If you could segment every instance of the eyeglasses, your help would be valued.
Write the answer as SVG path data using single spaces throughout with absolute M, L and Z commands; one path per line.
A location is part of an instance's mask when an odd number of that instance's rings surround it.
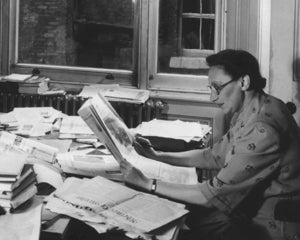
M 234 81 L 236 80 L 234 79 L 230 80 L 230 81 L 226 83 L 221 85 L 217 85 L 217 84 L 212 82 L 211 85 L 208 86 L 209 89 L 217 95 L 219 95 L 223 88 Z

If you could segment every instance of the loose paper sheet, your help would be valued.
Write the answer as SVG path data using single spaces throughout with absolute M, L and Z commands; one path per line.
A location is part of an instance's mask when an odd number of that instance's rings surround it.
M 0 216 L 0 227 L 1 231 L 0 236 L 0 240 L 22 240 L 26 239 L 35 240 L 39 240 L 41 221 L 41 204 L 38 205 L 25 211 L 21 213 L 8 214 Z

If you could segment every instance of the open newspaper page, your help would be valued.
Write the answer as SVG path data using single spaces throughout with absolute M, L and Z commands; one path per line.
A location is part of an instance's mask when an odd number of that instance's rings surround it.
M 148 177 L 160 179 L 165 181 L 186 184 L 193 184 L 197 183 L 197 175 L 194 168 L 178 167 L 163 163 L 138 155 L 133 146 L 133 138 L 128 128 L 104 97 L 99 94 L 93 98 L 88 100 L 78 111 L 79 115 L 83 118 L 100 140 L 105 143 L 108 148 L 116 159 L 119 162 L 125 159 L 145 173 Z
M 185 215 L 188 211 L 184 207 L 184 205 L 164 199 L 152 195 L 139 192 L 99 176 L 92 179 L 85 180 L 73 178 L 68 178 L 65 182 L 62 187 L 57 190 L 54 194 L 55 197 L 49 198 L 48 203 L 46 207 L 55 212 L 66 214 L 84 221 L 106 224 L 108 226 L 118 227 L 128 231 L 139 232 L 149 232 Z

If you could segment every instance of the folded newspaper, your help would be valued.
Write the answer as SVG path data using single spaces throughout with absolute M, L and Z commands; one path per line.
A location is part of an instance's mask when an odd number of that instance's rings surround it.
M 133 138 L 128 128 L 107 100 L 99 93 L 91 99 L 88 99 L 78 111 L 78 113 L 83 119 L 95 134 L 99 138 L 101 142 L 105 144 L 117 161 L 120 162 L 124 159 L 128 161 L 134 166 L 138 168 L 147 176 L 151 178 L 154 178 L 169 182 L 185 184 L 197 184 L 197 176 L 195 168 L 179 167 L 160 162 L 138 155 L 133 146 Z
M 42 143 L 38 142 L 38 140 L 33 140 L 25 138 L 5 131 L 1 131 L 0 134 L 0 152 L 4 152 L 8 151 L 12 148 L 20 150 L 28 154 L 27 161 L 29 163 L 33 163 L 37 161 L 45 161 L 50 163 L 54 163 L 56 159 L 56 154 L 58 153 L 58 149 Z

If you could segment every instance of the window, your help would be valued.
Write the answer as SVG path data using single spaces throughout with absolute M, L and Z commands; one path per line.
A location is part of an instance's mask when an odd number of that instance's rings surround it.
M 8 65 L 11 72 L 29 72 L 35 67 L 39 68 L 42 73 L 57 81 L 88 83 L 100 83 L 107 79 L 114 79 L 122 85 L 127 85 L 154 90 L 165 90 L 185 92 L 203 92 L 208 94 L 206 56 L 225 47 L 226 6 L 227 0 L 79 0 L 45 0 L 41 1 L 27 0 L 1 0 L 1 29 L 2 38 L 9 36 L 9 41 L 2 41 L 1 48 L 2 74 L 6 74 L 4 70 Z
M 222 26 L 220 23 L 225 14 L 224 5 L 222 0 L 161 0 L 159 1 L 153 1 L 150 5 L 150 18 L 153 17 L 149 22 L 150 26 L 149 40 L 149 87 L 153 89 L 162 89 L 176 90 L 174 87 L 187 91 L 202 91 L 207 92 L 207 74 L 208 68 L 206 64 L 205 57 L 223 48 L 224 36 Z
M 24 0 L 16 1 L 16 8 L 18 13 L 16 20 L 17 31 L 15 36 L 16 48 L 13 61 L 16 63 L 16 68 L 21 67 L 38 67 L 48 69 L 58 69 L 65 74 L 67 70 L 71 70 L 71 78 L 75 77 L 74 71 L 80 71 L 85 72 L 79 76 L 79 81 L 94 80 L 99 81 L 103 75 L 110 79 L 117 77 L 125 79 L 128 78 L 129 84 L 136 67 L 136 33 L 137 29 L 135 26 L 137 20 L 136 7 L 135 1 L 131 0 L 48 0 L 41 1 Z M 83 78 L 82 75 L 88 75 Z

